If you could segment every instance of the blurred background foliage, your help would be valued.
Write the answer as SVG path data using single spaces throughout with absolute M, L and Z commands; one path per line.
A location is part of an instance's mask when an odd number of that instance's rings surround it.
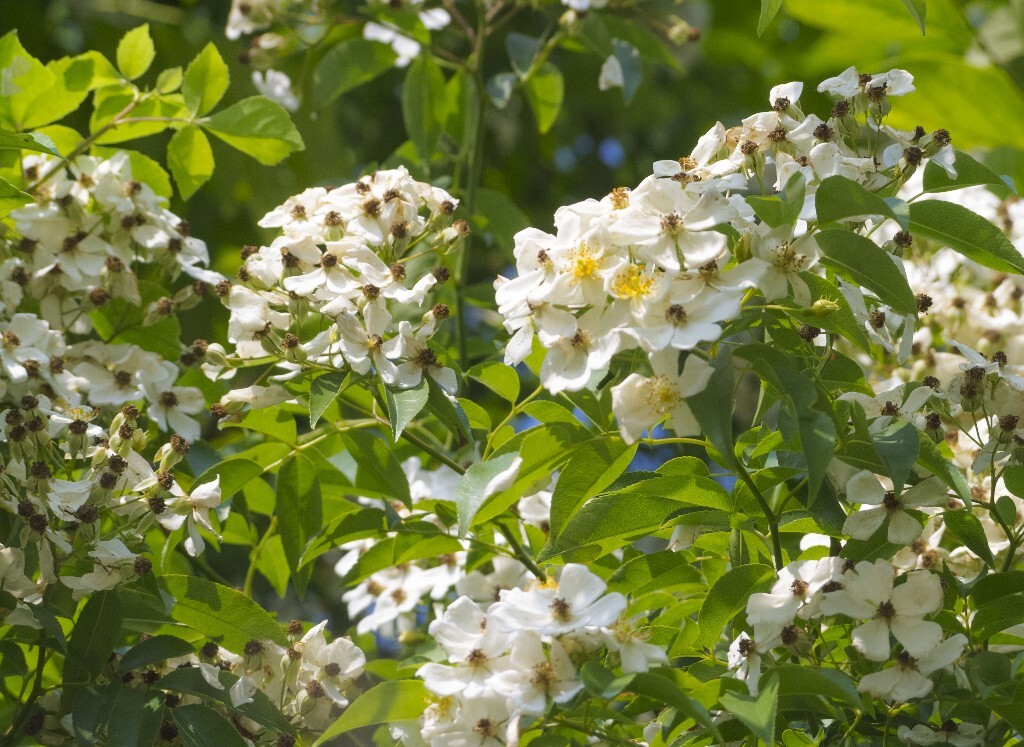
M 503 112 L 492 111 L 487 125 L 483 185 L 509 196 L 526 215 L 508 214 L 509 229 L 525 221 L 547 228 L 555 207 L 588 197 L 599 197 L 618 185 L 633 186 L 649 173 L 652 160 L 682 156 L 717 119 L 731 127 L 746 112 L 768 108 L 767 91 L 772 85 L 789 80 L 805 80 L 804 107 L 825 115 L 828 103 L 813 90 L 817 82 L 852 65 L 871 72 L 900 66 L 913 72 L 918 90 L 900 103 L 893 125 L 949 129 L 958 148 L 985 149 L 1003 172 L 1024 181 L 1024 1 L 878 0 L 788 0 L 759 38 L 757 32 L 760 7 L 757 0 L 685 0 L 675 3 L 641 1 L 622 16 L 638 13 L 653 19 L 678 16 L 700 31 L 700 39 L 665 44 L 666 53 L 644 48 L 644 78 L 631 105 L 624 105 L 620 90 L 599 91 L 594 59 L 559 48 L 552 57 L 567 80 L 565 103 L 551 131 L 538 135 L 525 101 L 516 95 Z M 342 183 L 388 158 L 406 139 L 401 112 L 401 70 L 394 70 L 326 104 L 306 95 L 294 118 L 308 147 L 278 167 L 266 168 L 226 147 L 214 147 L 218 167 L 212 180 L 185 205 L 175 205 L 209 244 L 218 268 L 229 272 L 238 261 L 237 247 L 263 238 L 255 223 L 267 210 L 309 185 Z M 230 0 L 3 0 L 0 4 L 0 33 L 15 27 L 28 51 L 44 61 L 93 48 L 111 54 L 124 31 L 148 21 L 157 45 L 157 68 L 184 65 L 211 40 L 231 65 L 232 83 L 225 104 L 255 93 L 247 58 L 248 38 L 230 41 L 224 35 Z M 472 257 L 471 280 L 484 284 L 508 264 L 508 241 L 501 253 Z M 523 33 L 537 35 L 557 19 L 561 5 L 546 13 L 519 14 L 510 24 Z M 301 52 L 283 65 L 300 93 L 311 84 Z M 493 47 L 484 63 L 488 75 L 509 69 L 503 50 Z M 168 132 L 133 146 L 161 158 Z M 926 6 L 925 34 L 907 7 Z M 601 13 L 617 13 L 614 3 Z
M 627 8 L 612 2 L 602 15 L 646 19 L 651 27 L 674 15 L 700 33 L 681 34 L 640 50 L 645 74 L 631 105 L 624 104 L 621 90 L 599 91 L 596 58 L 559 47 L 551 57 L 566 80 L 565 101 L 551 130 L 540 135 L 525 99 L 516 93 L 504 111 L 490 110 L 485 126 L 483 186 L 509 198 L 490 217 L 503 239 L 474 242 L 469 267 L 470 294 L 489 299 L 493 277 L 511 267 L 511 235 L 527 224 L 549 229 L 557 206 L 605 194 L 619 185 L 634 186 L 651 172 L 651 161 L 688 155 L 699 136 L 718 120 L 731 127 L 749 112 L 767 109 L 769 87 L 789 80 L 805 80 L 804 109 L 827 117 L 830 103 L 814 90 L 818 82 L 851 66 L 874 73 L 898 66 L 912 71 L 918 91 L 901 99 L 891 123 L 905 128 L 948 129 L 957 147 L 982 153 L 996 169 L 1024 184 L 1024 0 L 979 0 L 819 0 L 787 0 L 759 37 L 759 0 L 641 0 Z M 275 64 L 290 75 L 303 103 L 293 116 L 307 148 L 270 168 L 216 141 L 214 177 L 185 204 L 175 195 L 171 208 L 191 222 L 194 234 L 208 242 L 215 267 L 231 276 L 239 263 L 239 246 L 270 240 L 255 222 L 287 197 L 315 184 L 342 184 L 389 160 L 408 138 L 403 125 L 401 90 L 406 71 L 395 69 L 331 101 L 311 96 L 310 60 L 301 53 Z M 148 22 L 157 47 L 156 70 L 185 65 L 211 40 L 229 63 L 232 81 L 223 105 L 254 95 L 248 37 L 230 42 L 224 32 L 231 0 L 0 0 L 0 34 L 16 28 L 24 47 L 43 62 L 95 48 L 110 57 L 125 31 Z M 223 338 L 226 314 L 204 305 L 181 319 L 184 338 Z M 517 14 L 507 29 L 537 37 L 550 30 L 564 10 L 562 4 L 547 2 L 537 12 Z M 232 543 L 227 534 L 215 566 L 227 575 L 245 566 L 246 547 Z M 510 68 L 505 50 L 495 43 L 483 61 L 487 78 Z M 162 161 L 170 131 L 130 145 Z M 319 566 L 311 588 L 333 590 L 338 583 L 327 566 Z M 346 616 L 334 593 L 316 595 L 337 621 Z M 66 124 L 88 131 L 87 106 Z M 924 35 L 909 7 L 927 7 Z M 473 323 L 474 335 L 490 336 L 486 328 Z M 270 579 L 276 569 L 259 568 Z

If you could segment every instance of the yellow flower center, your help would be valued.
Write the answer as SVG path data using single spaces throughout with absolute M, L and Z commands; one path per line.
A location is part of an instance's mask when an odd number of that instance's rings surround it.
M 655 277 L 652 273 L 646 273 L 637 265 L 630 264 L 617 275 L 613 284 L 612 290 L 615 296 L 625 299 L 639 299 L 645 297 L 651 293 L 654 285 Z

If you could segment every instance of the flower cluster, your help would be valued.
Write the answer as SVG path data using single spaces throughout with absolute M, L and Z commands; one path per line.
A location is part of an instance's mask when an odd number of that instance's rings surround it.
M 582 565 L 566 564 L 558 579 L 501 591 L 499 600 L 483 607 L 468 596 L 458 597 L 428 629 L 442 650 L 445 661 L 425 663 L 417 672 L 436 699 L 426 710 L 418 737 L 432 745 L 450 744 L 457 735 L 486 744 L 517 744 L 521 719 L 544 716 L 552 706 L 566 706 L 584 689 L 578 668 L 586 660 L 607 651 L 616 656 L 624 673 L 645 672 L 651 667 L 668 662 L 664 649 L 646 642 L 644 633 L 623 618 L 627 601 L 622 594 L 607 591 L 606 583 Z
M 195 416 L 205 405 L 199 388 L 178 385 L 182 366 L 203 360 L 208 345 L 201 339 L 177 361 L 128 342 L 102 342 L 97 332 L 111 341 L 122 334 L 153 327 L 198 303 L 223 277 L 207 269 L 206 247 L 147 185 L 134 179 L 128 154 L 121 152 L 107 159 L 79 156 L 67 164 L 47 156 L 25 156 L 22 167 L 36 201 L 12 212 L 13 229 L 0 244 L 4 287 L 0 309 L 3 331 L 0 341 L 0 504 L 10 515 L 18 545 L 1 549 L 6 560 L 4 587 L 22 602 L 37 603 L 48 586 L 59 582 L 72 590 L 74 599 L 130 581 L 150 571 L 144 535 L 155 523 L 170 531 L 183 529 L 186 550 L 196 556 L 205 546 L 198 529 L 215 530 L 208 515 L 222 503 L 218 479 L 184 489 L 173 470 L 201 431 Z M 190 280 L 174 295 L 155 298 L 146 309 L 139 273 L 176 279 L 183 274 Z M 154 433 L 145 420 L 168 435 L 153 454 Z M 39 628 L 40 623 L 29 614 L 6 620 Z M 180 350 L 177 339 L 160 341 L 163 348 Z
M 456 374 L 439 360 L 429 341 L 449 314 L 449 307 L 441 302 L 421 311 L 433 288 L 449 278 L 449 270 L 434 259 L 466 234 L 465 222 L 451 220 L 458 203 L 441 189 L 413 180 L 403 166 L 395 170 L 379 171 L 338 189 L 312 188 L 290 198 L 259 221 L 262 227 L 281 229 L 281 234 L 267 246 L 243 248 L 244 263 L 227 298 L 231 313 L 228 335 L 235 348 L 232 364 L 275 355 L 285 371 L 276 379 L 286 380 L 308 368 L 345 369 L 363 376 L 373 370 L 385 384 L 397 388 L 416 387 L 427 373 L 449 395 L 457 390 Z M 222 406 L 232 405 L 231 394 Z
M 773 650 L 784 646 L 794 658 L 809 654 L 820 636 L 824 617 L 840 615 L 857 622 L 851 633 L 852 645 L 869 662 L 885 662 L 891 658 L 891 637 L 901 646 L 892 666 L 865 675 L 860 681 L 859 690 L 889 701 L 902 701 L 930 694 L 934 683 L 926 676 L 953 664 L 963 652 L 968 640 L 961 632 L 945 638 L 941 625 L 925 618 L 938 612 L 943 607 L 943 590 L 938 575 L 928 570 L 915 570 L 897 577 L 889 560 L 851 564 L 839 558 L 830 557 L 817 561 L 799 561 L 784 567 L 770 592 L 752 594 L 747 603 L 747 619 L 754 632 L 753 639 L 744 632 L 730 646 L 729 661 L 739 678 L 745 680 L 752 694 L 757 692 L 763 657 Z
M 302 622 L 295 620 L 288 625 L 289 646 L 283 646 L 269 640 L 249 640 L 241 653 L 232 652 L 210 641 L 197 652 L 125 671 L 118 668 L 120 657 L 113 657 L 109 665 L 118 671 L 125 686 L 147 690 L 164 690 L 167 704 L 172 707 L 220 700 L 230 707 L 229 715 L 236 730 L 246 738 L 248 744 L 274 742 L 274 737 L 286 733 L 255 719 L 261 713 L 258 709 L 250 716 L 238 710 L 257 701 L 278 708 L 284 719 L 299 732 L 316 735 L 322 733 L 338 716 L 358 690 L 355 682 L 362 677 L 366 661 L 363 652 L 347 637 L 338 637 L 328 643 L 324 621 L 303 632 Z M 58 718 L 61 695 L 59 687 L 39 702 L 45 716 L 38 738 L 43 744 L 62 744 L 75 733 L 72 714 Z M 173 741 L 179 734 L 175 724 L 168 719 L 161 726 L 160 737 Z M 194 677 L 182 680 L 183 671 L 197 673 Z
M 685 399 L 703 390 L 711 373 L 700 346 L 716 342 L 746 306 L 790 298 L 800 306 L 811 307 L 814 301 L 805 273 L 819 271 L 814 194 L 823 180 L 838 174 L 871 189 L 907 179 L 929 157 L 953 172 L 949 134 L 904 133 L 881 123 L 890 106 L 888 98 L 914 90 L 908 73 L 896 70 L 882 75 L 859 75 L 852 69 L 818 87 L 837 98 L 828 120 L 800 109 L 801 82 L 776 86 L 769 94 L 771 110 L 750 116 L 731 130 L 719 123 L 702 137 L 692 153 L 676 161 L 661 161 L 636 189 L 618 188 L 606 197 L 560 208 L 555 215 L 555 235 L 531 228 L 516 235 L 516 279 L 499 278 L 495 284 L 498 307 L 512 336 L 504 357 L 511 366 L 525 360 L 536 336 L 546 351 L 540 380 L 551 393 L 595 387 L 604 377 L 616 354 L 638 348 L 648 355 L 653 375 L 632 374 L 612 389 L 614 409 L 624 438 L 631 442 L 666 416 L 678 435 L 692 435 L 699 430 Z M 801 192 L 793 225 L 766 221 L 754 212 L 759 203 L 745 198 L 763 193 Z M 689 353 L 681 372 L 678 365 L 680 352 Z M 807 325 L 808 340 L 821 333 Z M 880 161 L 871 154 L 882 147 Z

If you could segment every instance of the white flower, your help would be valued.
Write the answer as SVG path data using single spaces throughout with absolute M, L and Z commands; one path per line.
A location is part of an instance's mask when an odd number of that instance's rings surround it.
M 868 471 L 861 471 L 852 477 L 846 485 L 847 502 L 875 507 L 851 513 L 845 521 L 843 528 L 844 533 L 855 539 L 866 540 L 888 519 L 887 539 L 893 544 L 908 545 L 920 537 L 921 526 L 918 520 L 903 509 L 925 506 L 936 506 L 944 504 L 947 499 L 947 489 L 942 480 L 934 475 L 897 495 L 894 491 L 886 491 L 875 476 Z
M 197 420 L 188 416 L 202 412 L 205 408 L 205 398 L 198 388 L 177 386 L 166 388 L 150 387 L 147 382 L 143 382 L 147 397 L 152 404 L 147 411 L 148 416 L 165 432 L 177 433 L 190 442 L 198 440 L 201 434 L 201 427 Z
M 564 566 L 557 584 L 543 586 L 530 590 L 512 589 L 502 593 L 500 601 L 492 606 L 488 612 L 488 619 L 501 630 L 509 632 L 531 630 L 544 635 L 560 635 L 577 631 L 589 626 L 607 626 L 612 624 L 626 608 L 626 598 L 618 592 L 605 593 L 608 585 L 583 565 L 570 563 Z
M 763 641 L 755 641 L 744 631 L 729 645 L 728 660 L 729 669 L 734 670 L 736 679 L 745 682 L 751 695 L 757 695 L 761 673 L 762 656 L 781 642 L 777 637 Z
M 624 75 L 621 63 L 615 55 L 610 55 L 604 62 L 601 69 L 598 82 L 598 86 L 601 91 L 605 91 L 615 87 L 622 88 L 624 85 Z
M 297 110 L 300 102 L 292 89 L 291 81 L 287 74 L 273 69 L 269 69 L 264 72 L 252 71 L 252 82 L 259 92 L 268 98 L 278 103 L 287 110 L 293 112 Z
M 565 703 L 576 695 L 583 687 L 575 667 L 562 645 L 557 640 L 550 642 L 547 653 L 539 635 L 531 631 L 524 631 L 517 634 L 508 661 L 508 667 L 495 675 L 488 681 L 494 691 L 508 698 L 511 711 L 540 716 L 546 712 L 550 700 L 557 704 Z
M 669 416 L 671 427 L 678 436 L 694 435 L 701 430 L 685 399 L 704 390 L 713 372 L 712 366 L 697 355 L 688 355 L 682 373 L 678 373 L 678 353 L 672 349 L 651 355 L 654 376 L 646 377 L 639 374 L 631 374 L 621 383 L 612 388 L 612 406 L 624 441 L 631 443 L 639 439 L 643 433 L 665 417 Z
M 220 476 L 218 475 L 213 481 L 196 486 L 187 495 L 175 482 L 170 489 L 175 498 L 167 506 L 164 512 L 157 516 L 157 521 L 165 528 L 171 531 L 177 529 L 187 522 L 187 536 L 184 542 L 187 553 L 194 557 L 202 553 L 205 548 L 205 543 L 197 528 L 203 527 L 212 533 L 216 533 L 209 519 L 209 510 L 217 507 L 221 504 Z
M 933 682 L 925 676 L 950 665 L 958 659 L 967 643 L 967 638 L 961 634 L 955 634 L 933 648 L 921 658 L 915 658 L 905 651 L 899 655 L 896 665 L 864 676 L 858 686 L 858 691 L 891 701 L 906 701 L 911 699 L 924 697 L 932 691 Z
M 895 575 L 890 562 L 880 559 L 873 563 L 862 561 L 856 565 L 856 575 L 846 580 L 845 588 L 829 593 L 821 603 L 821 611 L 827 615 L 842 614 L 852 618 L 867 621 L 854 628 L 852 638 L 854 646 L 870 660 L 883 661 L 889 657 L 891 632 L 911 657 L 922 657 L 932 652 L 942 639 L 942 627 L 935 622 L 925 621 L 923 617 L 938 611 L 942 607 L 943 593 L 938 576 L 928 571 L 914 571 L 905 575 L 906 583 L 893 588 Z
M 391 45 L 397 57 L 395 67 L 405 67 L 418 56 L 421 50 L 421 45 L 409 37 L 399 33 L 393 29 L 374 22 L 368 22 L 363 29 L 363 38 Z
M 924 724 L 919 724 L 911 728 L 901 724 L 896 734 L 904 744 L 919 745 L 951 744 L 955 747 L 981 747 L 984 743 L 986 730 L 983 726 L 976 724 L 963 722 L 957 723 L 950 719 L 943 723 L 937 731 Z

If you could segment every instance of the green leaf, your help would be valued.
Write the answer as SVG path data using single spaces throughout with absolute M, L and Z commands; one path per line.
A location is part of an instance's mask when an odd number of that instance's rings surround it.
M 893 257 L 865 237 L 852 232 L 838 229 L 827 229 L 815 235 L 822 252 L 821 263 L 850 280 L 874 292 L 881 301 L 900 313 L 917 315 L 916 298 L 900 268 L 896 264 Z
M 1008 628 L 1021 623 L 1021 610 L 1024 606 L 1024 594 L 1018 593 L 999 598 L 982 605 L 978 608 L 971 620 L 971 631 L 974 638 L 979 643 Z
M 963 509 L 956 511 L 949 511 L 943 514 L 943 524 L 947 530 L 971 551 L 991 565 L 995 562 L 983 527 L 979 519 L 968 510 Z
M 230 498 L 252 480 L 263 474 L 264 466 L 252 460 L 241 457 L 233 457 L 222 461 L 206 470 L 195 479 L 193 485 L 199 485 L 211 481 L 220 476 L 219 484 L 222 500 Z
M 417 720 L 422 714 L 428 695 L 422 680 L 399 680 L 393 681 L 381 682 L 358 697 L 331 726 L 324 731 L 314 743 L 314 747 L 325 744 L 342 734 L 364 726 Z
M 403 83 L 402 92 L 402 112 L 407 134 L 416 147 L 421 161 L 428 162 L 435 150 L 447 117 L 447 101 L 445 95 L 445 78 L 440 68 L 430 55 L 420 55 L 410 66 Z
M 529 217 L 511 199 L 499 191 L 488 188 L 481 188 L 477 190 L 476 214 L 471 216 L 474 231 L 482 235 L 489 235 L 493 242 L 504 251 L 507 257 L 512 258 L 515 243 L 514 238 L 515 234 L 531 225 Z M 503 364 L 496 363 L 492 365 L 501 365 L 506 368 Z
M 178 637 L 167 635 L 157 635 L 141 641 L 123 655 L 118 663 L 117 673 L 122 674 L 173 658 L 187 655 L 196 652 L 192 644 Z
M 538 558 L 544 560 L 571 553 L 576 557 L 599 557 L 627 544 L 638 536 L 649 535 L 664 528 L 666 521 L 676 512 L 687 505 L 731 511 L 732 505 L 727 493 L 717 482 L 705 477 L 673 475 L 646 479 L 619 490 L 601 495 L 587 502 L 567 523 L 562 532 L 543 549 Z
M 390 445 L 375 433 L 365 430 L 347 432 L 342 436 L 357 467 L 355 483 L 357 487 L 369 489 L 386 498 L 401 500 L 407 507 L 412 503 L 408 481 L 399 461 Z
M 205 705 L 194 704 L 179 706 L 171 710 L 175 726 L 185 747 L 245 747 L 246 743 L 230 721 L 216 711 Z
M 956 178 L 950 178 L 946 170 L 930 159 L 925 166 L 923 177 L 923 191 L 927 193 L 937 193 L 961 189 L 965 187 L 983 185 L 1004 188 L 1010 185 L 1003 178 L 968 154 L 957 150 L 954 166 L 957 172 Z
M 935 200 L 920 200 L 910 205 L 911 227 L 912 233 L 934 241 L 955 250 L 974 262 L 998 271 L 1017 274 L 1024 273 L 1024 259 L 999 228 L 981 216 L 962 206 L 951 202 Z
M 324 55 L 313 72 L 313 95 L 317 101 L 326 103 L 343 94 L 375 79 L 393 67 L 397 56 L 390 45 L 361 38 L 356 38 L 343 41 L 335 45 Z
M 514 70 L 520 79 L 524 79 L 528 76 L 533 63 L 543 46 L 543 39 L 528 36 L 517 32 L 511 32 L 506 36 L 505 43 L 506 52 Z
M 733 444 L 733 421 L 732 417 L 734 376 L 735 372 L 731 359 L 731 352 L 728 346 L 722 346 L 712 364 L 716 368 L 703 392 L 687 398 L 687 403 L 697 420 L 705 437 L 724 455 L 732 454 Z
M 117 67 L 127 80 L 133 80 L 144 74 L 149 68 L 155 56 L 155 49 L 147 23 L 128 31 L 119 42 L 116 52 Z
M 163 717 L 165 698 L 163 693 L 149 692 L 131 687 L 122 687 L 118 691 L 113 703 L 108 722 L 107 745 L 123 745 L 127 747 L 147 747 L 153 745 L 157 738 Z
M 943 457 L 939 449 L 929 436 L 922 431 L 919 432 L 920 448 L 918 459 L 921 465 L 934 475 L 939 476 L 947 486 L 954 490 L 959 498 L 965 503 L 966 507 L 970 509 L 972 504 L 971 491 L 962 471 Z
M 239 653 L 243 651 L 246 643 L 252 640 L 270 640 L 287 647 L 288 641 L 274 617 L 255 602 L 236 590 L 195 576 L 168 574 L 163 577 L 168 591 L 176 601 L 171 611 L 171 617 L 214 640 L 233 652 Z
M 903 0 L 903 4 L 917 23 L 921 31 L 922 35 L 925 34 L 926 0 Z
M 892 478 L 893 484 L 898 493 L 901 492 L 919 455 L 920 447 L 919 430 L 909 422 L 896 422 L 881 433 L 873 436 L 873 443 L 876 451 L 886 465 L 888 477 Z
M 6 149 L 25 150 L 44 153 L 52 156 L 62 157 L 52 140 L 43 133 L 18 133 L 0 128 L 0 149 Z
M 1024 498 L 1024 465 L 1010 465 L 1005 468 L 1002 476 L 1005 487 L 1010 493 L 1019 498 Z
M 822 224 L 844 221 L 853 221 L 860 222 L 869 217 L 880 217 L 889 218 L 897 222 L 904 231 L 909 227 L 908 205 L 903 201 L 893 198 L 884 198 L 872 192 L 853 180 L 838 175 L 826 178 L 821 182 L 815 195 L 815 204 L 817 219 Z
M 278 104 L 262 96 L 254 96 L 242 100 L 218 112 L 202 123 L 205 129 L 233 147 L 251 156 L 263 165 L 274 165 L 292 153 L 303 150 L 304 146 L 302 139 L 286 111 Z
M 779 696 L 821 696 L 831 700 L 842 701 L 854 707 L 860 707 L 862 700 L 853 681 L 844 673 L 837 670 L 788 664 L 776 665 L 775 671 L 779 681 Z
M 183 667 L 174 670 L 163 676 L 156 684 L 157 688 L 196 696 L 215 702 L 272 730 L 294 735 L 294 728 L 286 717 L 277 708 L 263 690 L 257 689 L 254 693 L 252 702 L 235 707 L 230 700 L 230 689 L 240 679 L 237 675 L 224 671 L 217 672 L 222 688 L 210 686 L 197 667 Z
M 761 37 L 782 6 L 782 0 L 761 0 L 760 11 L 757 28 L 757 35 Z
M 155 90 L 162 94 L 168 94 L 173 93 L 181 87 L 183 80 L 183 72 L 180 66 L 161 71 L 157 78 L 155 86 Z
M 562 530 L 579 508 L 611 485 L 628 467 L 636 452 L 638 444 L 629 445 L 618 441 L 595 440 L 584 444 L 567 463 L 560 473 L 552 495 L 550 517 L 550 532 L 552 540 L 556 540 Z
M 520 390 L 520 380 L 515 368 L 496 361 L 491 361 L 478 364 L 469 369 L 466 375 L 470 378 L 479 382 L 507 401 L 513 404 L 517 401 Z
M 515 477 L 520 465 L 519 454 L 515 452 L 509 452 L 472 465 L 461 478 L 455 490 L 455 501 L 458 513 L 460 535 L 465 536 L 474 517 L 487 498 L 504 489 Z
M 752 593 L 767 590 L 776 579 L 775 570 L 769 566 L 758 564 L 736 566 L 715 581 L 701 607 L 698 616 L 700 631 L 698 642 L 705 647 L 712 648 L 718 641 L 726 624 L 746 607 L 747 600 Z
M 202 116 L 208 113 L 222 98 L 229 85 L 229 69 L 214 44 L 210 42 L 189 64 L 185 72 L 182 87 L 182 92 L 186 106 L 193 115 Z
M 564 98 L 564 80 L 560 71 L 551 62 L 544 62 L 530 77 L 525 83 L 525 92 L 535 117 L 539 133 L 546 134 L 550 129 L 558 115 Z
M 760 690 L 757 696 L 751 696 L 744 693 L 727 692 L 722 694 L 719 699 L 720 704 L 751 730 L 751 732 L 768 745 L 775 745 L 775 725 L 778 707 L 779 681 L 777 677 L 770 675 L 760 686 Z
M 121 635 L 122 607 L 120 600 L 113 591 L 101 591 L 90 597 L 84 606 L 76 621 L 69 640 L 63 675 L 64 681 L 78 684 L 92 681 L 103 669 Z
M 339 372 L 331 372 L 313 379 L 310 385 L 309 404 L 310 428 L 315 427 L 320 418 L 326 410 L 343 391 L 347 388 L 352 374 L 343 374 Z
M 283 463 L 277 475 L 275 514 L 278 519 L 278 529 L 296 588 L 301 596 L 304 592 L 308 574 L 299 574 L 300 561 L 307 544 L 322 528 L 323 507 L 316 465 L 301 453 Z
M 173 175 L 182 199 L 187 200 L 204 184 L 211 178 L 214 170 L 214 156 L 207 137 L 199 128 L 193 125 L 189 125 L 175 132 L 168 145 L 167 156 L 168 165 Z
M 643 78 L 643 68 L 639 51 L 629 42 L 616 38 L 612 40 L 614 56 L 621 66 L 623 77 L 623 98 L 626 105 L 630 104 Z
M 99 687 L 93 686 L 71 688 L 74 696 L 70 706 L 75 742 L 82 747 L 89 747 L 96 744 L 107 721 L 117 692 L 120 688 L 120 682 Z M 63 692 L 68 698 L 68 687 Z
M 63 668 L 63 680 L 75 683 L 64 689 L 61 701 L 66 706 L 74 702 L 81 691 L 82 684 L 93 681 L 109 660 L 121 635 L 122 606 L 117 594 L 112 591 L 100 591 L 89 597 L 75 623 L 68 644 L 68 651 Z
M 27 127 L 31 109 L 35 104 L 41 93 L 48 92 L 54 84 L 55 76 L 49 69 L 26 51 L 19 40 L 15 29 L 0 37 L 0 70 L 3 70 L 3 94 L 0 98 L 0 125 L 21 131 Z
M 824 315 L 818 315 L 806 308 L 795 305 L 786 312 L 802 323 L 818 327 L 842 336 L 865 352 L 870 352 L 870 343 L 862 325 L 855 317 L 849 303 L 836 284 L 811 272 L 801 272 L 800 277 L 808 286 L 811 296 L 811 305 L 822 298 L 839 306 L 836 310 Z
M 27 193 L 22 191 L 5 179 L 0 176 L 0 218 L 21 207 L 34 201 L 33 197 Z

